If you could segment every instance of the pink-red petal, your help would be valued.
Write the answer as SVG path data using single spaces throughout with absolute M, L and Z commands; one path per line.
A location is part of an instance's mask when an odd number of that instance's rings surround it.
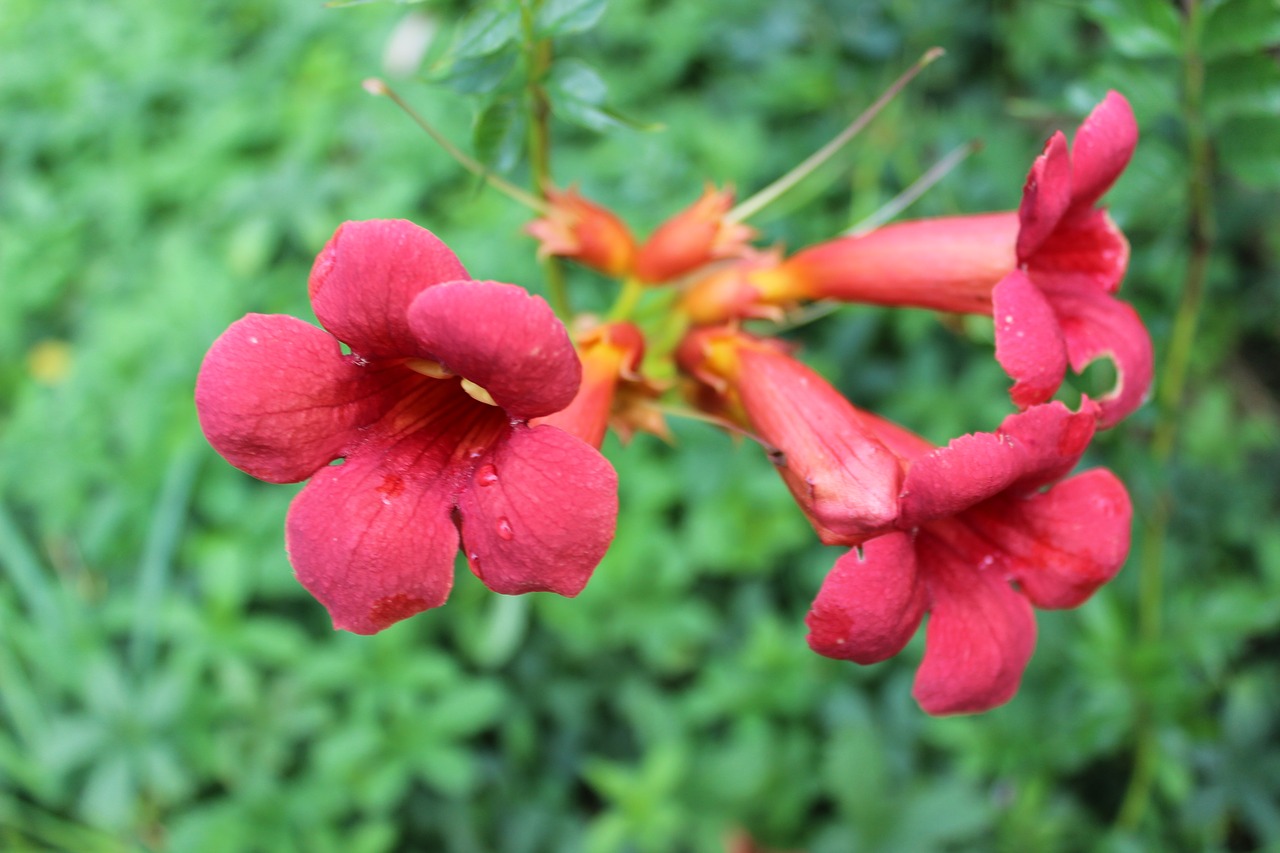
M 1018 213 L 1020 226 L 1017 238 L 1016 252 L 1019 262 L 1025 262 L 1056 228 L 1071 204 L 1072 198 L 1072 167 L 1065 136 L 1058 131 L 1048 140 L 1043 151 L 1035 160 L 1026 180 Z
M 993 292 L 993 309 L 997 360 L 1008 375 L 1016 381 L 1009 393 L 1015 405 L 1022 409 L 1049 400 L 1061 384 L 1067 365 L 1066 346 L 1056 317 L 1048 300 L 1022 271 L 1014 271 L 998 284 Z
M 447 246 L 429 231 L 405 220 L 350 221 L 341 225 L 317 257 L 310 276 L 309 288 L 313 308 L 321 324 L 365 360 L 420 355 L 408 325 L 407 310 L 416 295 L 438 283 L 469 279 L 466 270 Z
M 1071 368 L 1078 373 L 1099 357 L 1109 357 L 1115 366 L 1116 376 L 1114 389 L 1096 400 L 1099 409 L 1098 426 L 1102 429 L 1113 427 L 1139 407 L 1147 398 L 1153 378 L 1153 352 L 1151 338 L 1139 315 L 1131 306 L 1103 292 L 1077 289 L 1066 290 L 1046 289 L 1046 294 L 1052 304 L 1065 338 Z
M 1090 210 L 1064 220 L 1027 261 L 1026 270 L 1037 286 L 1059 290 L 1075 289 L 1094 290 L 1113 293 L 1118 289 L 1127 269 L 1129 254 L 1129 242 L 1104 210 Z
M 1138 127 L 1130 105 L 1124 97 L 1115 91 L 1110 91 L 1079 127 L 1072 142 L 1072 179 L 1073 189 L 1072 212 L 1088 210 L 1111 187 L 1130 161 L 1138 140 Z
M 926 528 L 917 535 L 916 551 L 920 569 L 925 578 L 930 598 L 925 654 L 915 680 L 913 695 L 928 714 L 939 715 L 982 712 L 1007 702 L 1015 694 L 1035 644 L 1036 629 L 1032 605 L 989 565 L 974 561 L 977 552 L 951 537 L 949 531 L 934 531 Z
M 862 420 L 858 411 L 819 375 L 788 355 L 769 349 L 744 347 L 740 350 L 741 366 L 737 385 L 741 401 L 756 434 L 782 452 L 776 462 L 781 476 L 825 543 L 853 545 L 891 529 L 898 513 L 898 497 L 902 475 L 899 459 L 880 442 Z
M 574 597 L 582 590 L 609 546 L 615 531 L 617 508 L 617 477 L 611 465 L 592 447 L 553 426 L 516 427 L 480 461 L 458 502 L 464 549 L 472 570 L 490 590 L 510 595 L 543 590 Z
M 1078 412 L 1072 412 L 1059 402 L 1046 403 L 1007 417 L 996 432 L 965 435 L 913 462 L 904 481 L 899 525 L 906 529 L 934 519 L 946 518 L 1003 493 L 1023 494 L 1065 476 L 1078 462 L 1094 433 L 1096 408 L 1087 398 Z
M 581 379 L 581 364 L 564 327 L 544 300 L 514 285 L 491 282 L 461 282 L 433 287 L 415 299 L 407 314 L 419 347 L 452 371 L 486 389 L 496 403 L 519 421 L 551 414 L 568 406 L 575 396 Z
M 861 548 L 861 558 L 857 550 L 851 550 L 837 561 L 825 580 L 805 621 L 809 629 L 808 642 L 813 650 L 825 656 L 865 664 L 875 663 L 896 655 L 912 637 L 919 626 L 926 606 L 925 586 L 917 570 L 913 539 L 908 533 L 895 532 L 868 541 Z
M 202 429 L 211 445 L 230 463 L 257 478 L 278 484 L 303 480 L 340 455 L 357 437 L 353 431 L 377 418 L 381 412 L 394 403 L 398 376 L 392 371 L 371 369 L 342 354 L 338 341 L 324 331 L 291 316 L 250 314 L 232 324 L 213 344 L 203 362 L 196 382 L 195 402 Z
M 1048 609 L 1072 608 L 1081 604 L 1121 569 L 1129 550 L 1132 507 L 1124 486 L 1116 476 L 1104 469 L 1094 469 L 1060 482 L 1048 491 L 1022 499 L 991 503 L 966 514 L 965 521 L 988 541 L 999 545 L 1002 572 L 1016 580 L 1024 593 L 1036 607 Z
M 1015 249 L 1020 227 L 1018 213 L 1006 212 L 908 221 L 887 225 L 864 235 L 838 238 L 804 249 L 783 263 L 771 277 L 754 276 L 755 283 L 795 298 L 834 299 L 839 301 L 911 306 L 951 312 L 989 314 L 991 289 L 1018 264 Z M 780 278 L 788 282 L 785 286 L 770 288 L 767 283 Z
M 362 634 L 373 634 L 402 619 L 444 603 L 451 588 L 459 535 L 452 517 L 457 482 L 447 474 L 449 448 L 439 444 L 430 432 L 420 431 L 391 444 L 367 445 L 340 465 L 321 470 L 295 498 L 286 520 L 286 547 L 297 578 L 329 611 L 335 628 Z

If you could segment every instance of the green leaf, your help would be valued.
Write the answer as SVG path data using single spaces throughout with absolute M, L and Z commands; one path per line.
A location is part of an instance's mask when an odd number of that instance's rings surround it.
M 131 818 L 135 805 L 135 780 L 127 757 L 123 755 L 114 755 L 105 759 L 91 770 L 85 782 L 80 801 L 80 807 L 84 815 L 95 824 L 111 827 L 125 826 Z
M 575 59 L 566 59 L 555 63 L 546 82 L 547 92 L 558 94 L 563 98 L 595 106 L 602 104 L 607 94 L 607 85 L 595 69 L 583 61 Z
M 1138 58 L 1174 57 L 1180 55 L 1182 24 L 1172 5 L 1162 0 L 1094 0 L 1085 7 L 1085 13 L 1103 28 L 1115 49 L 1125 55 Z
M 330 0 L 324 4 L 326 8 L 343 8 L 374 3 L 385 2 L 390 2 L 396 5 L 414 5 L 426 2 L 426 0 Z
M 1227 171 L 1242 181 L 1257 188 L 1280 188 L 1280 115 L 1248 116 L 1235 118 L 1225 123 L 1218 137 L 1218 150 L 1221 162 Z
M 607 5 L 607 0 L 548 0 L 539 8 L 534 25 L 537 35 L 548 37 L 565 35 L 583 31 L 594 26 L 602 17 Z
M 662 125 L 642 122 L 623 115 L 604 104 L 607 94 L 607 85 L 601 76 L 588 64 L 576 59 L 566 59 L 555 64 L 546 82 L 546 90 L 554 112 L 563 119 L 595 131 L 602 131 L 614 127 L 625 127 L 647 131 L 661 129 Z
M 1206 58 L 1212 59 L 1230 55 L 1253 53 L 1280 42 L 1280 0 L 1228 0 L 1210 11 L 1205 21 L 1201 37 L 1201 51 Z
M 495 53 L 517 37 L 520 27 L 520 15 L 518 11 L 503 11 L 492 8 L 482 8 L 474 11 L 462 24 L 449 51 L 450 58 L 457 59 L 485 56 Z
M 509 96 L 499 98 L 486 106 L 477 118 L 472 133 L 473 148 L 476 157 L 482 164 L 496 172 L 506 172 L 515 166 L 521 153 L 526 125 L 524 114 L 515 98 Z
M 1234 56 L 1211 63 L 1206 71 L 1205 86 L 1205 112 L 1210 123 L 1216 126 L 1236 115 L 1280 115 L 1280 64 L 1265 55 L 1254 55 Z
M 446 85 L 462 94 L 481 94 L 491 92 L 499 88 L 515 65 L 518 57 L 515 52 L 501 52 L 487 55 L 463 58 L 438 68 L 428 76 L 429 80 Z

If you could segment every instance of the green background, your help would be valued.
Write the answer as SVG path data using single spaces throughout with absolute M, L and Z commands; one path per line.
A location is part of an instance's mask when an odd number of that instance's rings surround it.
M 18 851 L 715 851 L 739 827 L 770 848 L 807 851 L 1280 850 L 1280 275 L 1280 7 L 1271 0 L 1172 5 L 1154 0 L 1041 3 L 620 0 L 558 3 L 553 174 L 617 210 L 642 233 L 696 197 L 706 179 L 755 191 L 830 138 L 930 45 L 948 50 L 827 170 L 754 220 L 768 239 L 794 248 L 830 236 L 871 213 L 953 147 L 978 138 L 985 145 L 909 211 L 912 216 L 1013 208 L 1032 157 L 1052 129 L 1070 129 L 1110 87 L 1129 96 L 1143 132 L 1135 159 L 1107 201 L 1133 247 L 1123 293 L 1143 314 L 1157 347 L 1157 400 L 1094 442 L 1085 465 L 1109 465 L 1128 483 L 1135 502 L 1134 550 L 1120 576 L 1080 610 L 1039 614 L 1040 642 L 1017 698 L 985 716 L 931 720 L 909 697 L 920 637 L 894 661 L 863 669 L 809 653 L 802 616 L 839 549 L 821 548 L 759 450 L 684 420 L 672 448 L 648 437 L 604 448 L 620 471 L 622 511 L 616 544 L 579 599 L 492 596 L 463 568 L 450 603 L 371 638 L 333 633 L 325 613 L 293 580 L 282 547 L 282 520 L 295 487 L 263 485 L 229 467 L 201 439 L 190 395 L 208 343 L 247 310 L 311 316 L 304 285 L 313 255 L 343 219 L 408 217 L 439 233 L 477 276 L 542 287 L 522 208 L 470 179 L 388 102 L 361 90 L 406 15 L 424 15 L 440 29 L 422 72 L 395 85 L 454 140 L 472 139 L 519 183 L 529 175 L 502 138 L 505 87 L 520 79 L 511 44 L 469 44 L 461 3 L 322 5 L 309 0 L 3 2 L 0 28 L 0 849 Z M 941 322 L 928 312 L 848 307 L 801 330 L 805 356 L 854 399 L 938 441 L 995 425 L 1008 410 L 1007 381 L 990 356 L 990 324 Z M 605 304 L 612 284 L 572 270 L 576 304 Z

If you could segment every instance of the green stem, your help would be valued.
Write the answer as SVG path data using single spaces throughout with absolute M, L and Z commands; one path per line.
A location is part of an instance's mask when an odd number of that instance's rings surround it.
M 636 278 L 632 276 L 627 278 L 623 283 L 623 287 L 617 299 L 607 315 L 609 321 L 613 322 L 630 319 L 645 291 L 645 286 Z
M 524 58 L 526 71 L 526 95 L 529 123 L 527 144 L 530 164 L 531 179 L 534 190 L 545 202 L 548 188 L 552 186 L 550 158 L 550 102 L 541 84 L 552 64 L 552 46 L 549 39 L 539 39 L 535 32 L 535 17 L 542 0 L 521 3 L 521 16 Z M 560 259 L 554 256 L 547 256 L 540 261 L 548 289 L 548 301 L 555 312 L 567 322 L 572 316 L 572 310 L 567 291 L 564 269 Z
M 894 81 L 878 99 L 834 138 L 787 173 L 728 212 L 723 219 L 727 223 L 741 222 L 756 214 L 798 184 L 824 164 L 869 124 L 918 73 L 946 52 L 939 46 L 930 49 L 910 68 Z
M 1203 116 L 1204 64 L 1198 50 L 1201 17 L 1199 0 L 1185 0 L 1183 117 L 1187 128 L 1190 164 L 1188 233 L 1190 254 L 1157 398 L 1158 418 L 1152 441 L 1152 457 L 1157 470 L 1167 471 L 1176 450 L 1180 416 L 1215 237 L 1213 210 L 1211 147 Z M 1138 629 L 1142 647 L 1152 647 L 1159 642 L 1163 627 L 1163 582 L 1164 558 L 1174 498 L 1167 482 L 1159 490 L 1142 531 L 1142 559 L 1139 569 Z M 1134 830 L 1142 823 L 1149 806 L 1159 760 L 1155 711 L 1147 697 L 1140 697 L 1136 724 L 1136 746 L 1133 771 L 1116 820 L 1118 828 Z

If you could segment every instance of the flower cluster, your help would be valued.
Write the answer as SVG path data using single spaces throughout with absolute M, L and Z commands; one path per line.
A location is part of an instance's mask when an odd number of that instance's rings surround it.
M 897 655 L 929 616 L 914 696 L 929 714 L 971 713 L 993 708 L 1014 696 L 1035 644 L 1034 608 L 1075 608 L 1118 572 L 1128 552 L 1131 507 L 1123 484 L 1105 469 L 1072 474 L 1097 431 L 1113 427 L 1143 403 L 1152 379 L 1151 340 L 1134 310 L 1115 296 L 1128 262 L 1128 242 L 1097 202 L 1125 168 L 1137 142 L 1136 125 L 1125 98 L 1113 92 L 1086 118 L 1071 142 L 1056 132 L 1030 167 L 1019 210 L 896 223 L 863 235 L 841 237 L 791 253 L 752 246 L 756 233 L 739 220 L 732 193 L 712 188 L 641 242 L 621 218 L 572 189 L 546 191 L 547 207 L 528 227 L 543 257 L 564 257 L 624 283 L 611 319 L 572 317 L 572 337 L 546 303 L 513 285 L 473 280 L 434 235 L 406 222 L 354 222 L 342 226 L 316 260 L 309 291 L 322 330 L 290 317 L 249 315 L 214 342 L 197 381 L 196 402 L 206 436 L 233 465 L 271 483 L 310 480 L 289 511 L 285 542 L 298 579 L 329 609 L 336 627 L 368 634 L 446 600 L 459 546 L 473 572 L 496 593 L 580 592 L 611 541 L 617 509 L 616 476 L 598 450 L 610 428 L 625 440 L 638 430 L 667 436 L 660 399 L 674 387 L 707 418 L 759 440 L 822 543 L 846 547 L 817 593 L 807 620 L 810 646 L 822 655 L 867 665 Z M 996 359 L 1010 376 L 1013 411 L 992 431 L 961 436 L 941 448 L 854 404 L 750 320 L 776 320 L 813 299 L 909 307 L 992 316 Z M 1068 366 L 1077 372 L 1101 356 L 1116 364 L 1115 388 L 1072 409 L 1055 398 Z M 633 311 L 646 298 L 666 311 Z

